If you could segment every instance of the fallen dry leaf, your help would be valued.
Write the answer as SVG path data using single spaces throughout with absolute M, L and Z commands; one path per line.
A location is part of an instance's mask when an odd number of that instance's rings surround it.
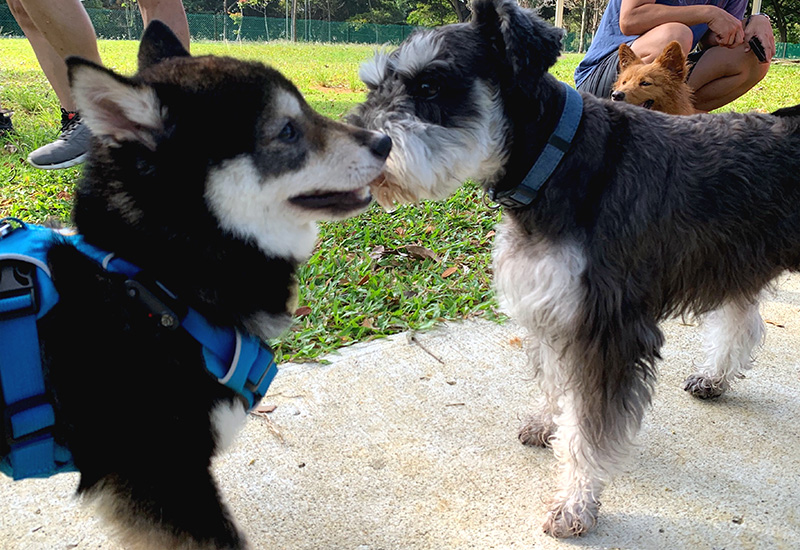
M 510 346 L 521 348 L 523 345 L 522 339 L 518 337 L 512 337 L 509 341 Z
M 446 278 L 452 275 L 458 271 L 457 267 L 454 266 L 447 269 L 442 273 L 442 278 Z
M 295 316 L 297 317 L 301 317 L 306 316 L 312 313 L 312 309 L 310 307 L 306 306 L 302 306 L 298 308 L 297 308 L 295 312 Z
M 425 247 L 416 245 L 406 245 L 405 248 L 411 256 L 422 259 L 430 259 L 438 263 L 440 260 L 438 256 L 431 250 Z
M 374 323 L 374 319 L 372 318 L 366 318 L 361 324 L 361 326 L 365 328 L 373 329 L 375 328 Z
M 370 258 L 375 260 L 380 259 L 384 254 L 385 256 L 386 251 L 385 247 L 382 245 L 378 245 L 373 248 L 369 255 Z
M 277 406 L 272 404 L 260 404 L 253 409 L 253 412 L 257 413 L 261 413 L 265 414 L 270 413 L 276 410 Z
M 368 274 L 366 275 L 365 275 L 357 282 L 357 286 L 362 286 L 368 282 L 370 278 L 370 275 Z

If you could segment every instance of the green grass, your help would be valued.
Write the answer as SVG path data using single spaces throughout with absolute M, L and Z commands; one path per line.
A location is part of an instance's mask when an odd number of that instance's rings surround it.
M 477 315 L 499 319 L 491 289 L 490 251 L 494 226 L 501 214 L 484 206 L 481 190 L 468 183 L 446 202 L 427 202 L 386 213 L 375 206 L 366 213 L 347 222 L 322 224 L 318 248 L 308 264 L 300 270 L 300 310 L 294 328 L 275 345 L 280 360 L 309 360 L 348 344 L 412 329 L 423 330 L 443 320 L 455 320 Z M 0 216 L 12 215 L 37 222 L 51 216 L 69 222 L 72 189 L 81 172 L 77 169 L 45 172 L 31 168 L 24 160 L 29 152 L 57 137 L 59 121 L 58 102 L 25 39 L 0 39 L 0 105 L 14 110 L 13 119 L 17 133 L 0 140 Z M 358 64 L 371 56 L 374 46 L 267 43 L 194 43 L 192 54 L 226 55 L 269 63 L 291 78 L 314 108 L 329 117 L 339 118 L 365 97 L 366 89 L 357 77 Z M 769 110 L 800 103 L 800 65 L 778 63 L 760 85 L 724 110 Z M 100 41 L 100 51 L 106 65 L 124 74 L 134 73 L 137 43 L 129 41 Z M 551 71 L 557 78 L 569 82 L 581 56 L 567 53 Z M 228 116 L 224 110 L 200 115 L 209 117 L 209 131 L 213 131 L 213 117 Z

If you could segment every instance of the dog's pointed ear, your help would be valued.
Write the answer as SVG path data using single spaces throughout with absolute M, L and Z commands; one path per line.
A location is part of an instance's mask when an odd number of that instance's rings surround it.
M 474 0 L 472 4 L 472 23 L 482 35 L 495 45 L 500 55 L 504 55 L 513 71 L 514 82 L 523 86 L 532 79 L 538 79 L 556 62 L 560 54 L 563 30 L 554 27 L 543 21 L 531 11 L 520 8 L 515 0 Z
M 654 62 L 672 72 L 681 79 L 685 79 L 687 70 L 686 65 L 686 58 L 682 50 L 680 43 L 676 41 L 671 41 L 659 55 Z
M 628 45 L 623 43 L 618 47 L 619 67 L 621 70 L 633 65 L 639 64 L 643 64 L 643 62 L 633 51 Z
M 154 20 L 149 23 L 142 36 L 138 54 L 138 58 L 139 72 L 165 59 L 172 57 L 181 57 L 190 56 L 190 54 L 184 47 L 176 36 L 167 25 L 158 20 Z
M 150 86 L 138 84 L 90 61 L 73 56 L 66 59 L 72 94 L 81 116 L 94 136 L 111 147 L 118 147 L 124 142 L 137 142 L 152 150 L 156 148 L 156 134 L 163 130 L 162 108 L 155 92 Z

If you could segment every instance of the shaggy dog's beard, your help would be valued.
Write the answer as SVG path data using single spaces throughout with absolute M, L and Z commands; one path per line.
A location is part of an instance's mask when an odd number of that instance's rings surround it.
M 492 182 L 503 175 L 502 168 L 507 158 L 505 147 L 507 128 L 501 102 L 497 94 L 482 82 L 475 82 L 472 109 L 481 115 L 464 119 L 463 123 L 450 127 L 427 123 L 410 114 L 406 116 L 394 114 L 384 120 L 375 119 L 371 126 L 378 127 L 393 139 L 393 149 L 387 161 L 384 179 L 371 185 L 371 192 L 378 203 L 390 212 L 396 204 L 413 203 L 423 199 L 441 199 L 447 197 L 460 185 L 469 178 Z

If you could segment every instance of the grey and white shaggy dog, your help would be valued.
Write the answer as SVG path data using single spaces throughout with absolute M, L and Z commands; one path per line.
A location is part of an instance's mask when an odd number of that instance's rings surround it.
M 474 0 L 472 22 L 416 32 L 393 52 L 383 51 L 361 67 L 361 76 L 371 91 L 350 118 L 353 123 L 388 134 L 394 140 L 383 185 L 372 190 L 382 205 L 448 196 L 467 178 L 481 182 L 488 193 L 506 206 L 494 249 L 495 284 L 501 303 L 529 333 L 527 352 L 543 393 L 542 401 L 519 434 L 523 444 L 552 446 L 559 464 L 558 488 L 549 505 L 543 530 L 556 537 L 579 535 L 594 528 L 603 487 L 622 466 L 651 399 L 663 336 L 658 322 L 671 315 L 704 314 L 709 346 L 704 364 L 687 379 L 685 389 L 701 399 L 721 395 L 750 364 L 751 353 L 764 336 L 758 309 L 759 292 L 782 272 L 800 268 L 800 110 L 797 106 L 770 114 L 727 114 L 675 117 L 585 95 L 572 110 L 574 137 L 558 130 L 567 96 L 580 97 L 547 72 L 560 54 L 561 32 L 510 0 Z M 519 186 L 538 158 L 550 163 L 538 190 Z M 554 147 L 564 156 L 552 162 Z

